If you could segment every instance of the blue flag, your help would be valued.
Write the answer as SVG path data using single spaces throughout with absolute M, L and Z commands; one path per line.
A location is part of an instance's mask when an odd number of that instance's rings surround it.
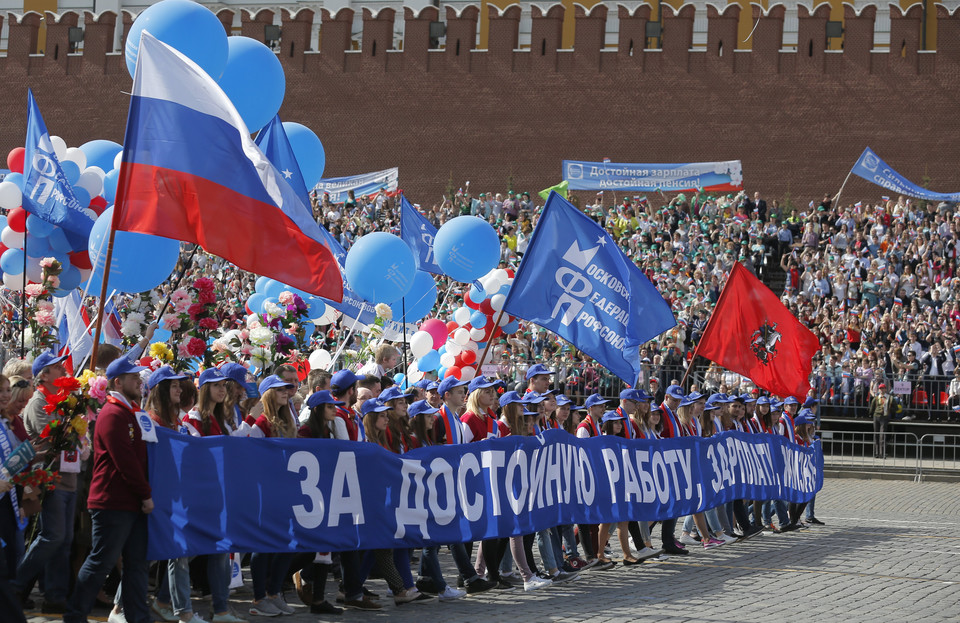
M 640 372 L 639 346 L 675 326 L 676 322 L 668 304 L 653 285 L 600 226 L 556 193 L 552 192 L 547 202 L 503 307 L 507 313 L 528 320 L 556 333 L 596 360 L 630 385 L 635 383 Z
M 435 274 L 445 274 L 436 263 L 433 248 L 437 229 L 408 202 L 405 196 L 401 196 L 401 237 L 413 251 L 418 263 L 418 269 Z
M 903 195 L 926 200 L 937 201 L 956 202 L 960 201 L 960 193 L 942 193 L 930 191 L 913 183 L 894 170 L 880 158 L 869 147 L 864 150 L 851 172 L 877 185 Z M 882 199 L 889 200 L 888 196 Z
M 50 223 L 63 227 L 67 233 L 86 238 L 90 233 L 94 220 L 84 212 L 85 206 L 80 205 L 70 184 L 67 180 L 57 157 L 47 129 L 31 90 L 28 90 L 28 119 L 25 146 L 24 171 L 23 204 L 25 210 Z

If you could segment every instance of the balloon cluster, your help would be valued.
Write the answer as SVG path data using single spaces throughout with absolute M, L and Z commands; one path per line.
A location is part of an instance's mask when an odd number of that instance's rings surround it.
M 507 314 L 500 315 L 514 277 L 513 271 L 503 269 L 493 269 L 480 280 L 480 286 L 473 285 L 464 294 L 464 306 L 455 310 L 450 320 L 430 319 L 424 322 L 409 341 L 410 350 L 416 360 L 408 369 L 406 378 L 413 382 L 419 381 L 428 372 L 436 371 L 439 378 L 452 376 L 462 380 L 472 380 L 478 373 L 479 359 L 488 342 L 505 334 L 516 333 L 520 323 L 513 317 Z
M 278 306 L 281 292 L 288 291 L 294 293 L 301 297 L 308 308 L 308 316 L 312 322 L 307 325 L 307 339 L 312 334 L 316 326 L 324 326 L 335 322 L 339 316 L 339 312 L 319 298 L 296 288 L 288 286 L 276 280 L 261 276 L 255 281 L 255 292 L 247 298 L 245 307 L 248 314 L 265 314 L 265 306 L 268 302 Z

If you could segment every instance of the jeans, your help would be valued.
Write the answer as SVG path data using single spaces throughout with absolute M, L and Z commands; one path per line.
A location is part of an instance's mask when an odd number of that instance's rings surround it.
M 479 577 L 471 562 L 471 558 L 467 551 L 466 547 L 464 543 L 453 543 L 448 546 L 459 573 L 466 584 L 480 578 Z
M 426 577 L 431 579 L 438 592 L 442 593 L 446 589 L 447 585 L 441 570 L 438 557 L 439 550 L 439 546 L 424 547 L 421 554 L 419 573 L 420 577 Z
M 362 562 L 362 553 L 357 551 L 340 552 L 341 574 L 344 594 L 346 601 L 356 601 L 363 599 L 363 583 L 364 577 L 361 570 Z
M 543 566 L 548 571 L 558 568 L 554 548 L 552 535 L 550 530 L 542 530 L 536 533 L 537 544 Z
M 762 508 L 762 517 L 764 525 L 770 525 L 774 509 L 776 512 L 779 526 L 786 526 L 789 522 L 789 515 L 786 503 L 781 500 L 765 501 Z
M 147 516 L 141 512 L 97 509 L 91 509 L 92 529 L 92 548 L 79 573 L 63 619 L 65 623 L 84 623 L 107 576 L 122 555 L 123 565 L 121 585 L 123 608 L 126 620 L 130 623 L 151 623 L 152 619 L 147 604 L 148 567 L 147 560 Z
M 576 537 L 574 531 L 574 526 L 571 524 L 559 526 L 557 529 L 562 539 L 566 555 L 572 558 L 578 558 L 579 554 Z
M 179 616 L 185 613 L 192 612 L 192 605 L 190 599 L 190 591 L 189 558 L 170 559 L 167 563 L 167 573 L 162 576 L 157 595 L 157 601 L 161 603 L 170 603 L 175 614 Z
M 253 586 L 254 600 L 258 601 L 269 595 L 277 595 L 281 593 L 284 579 L 295 554 L 287 553 L 252 553 L 250 560 L 250 570 Z M 227 555 L 226 578 L 226 586 L 229 586 L 229 561 Z M 212 569 L 207 571 L 212 574 Z
M 816 496 L 814 496 L 807 504 L 805 515 L 805 518 L 809 521 L 815 517 L 815 513 L 814 508 Z
M 890 418 L 886 416 L 874 418 L 874 431 L 875 435 L 874 442 L 874 458 L 885 458 L 886 447 L 885 440 L 887 428 Z
M 211 595 L 212 605 L 214 613 L 220 614 L 228 611 L 229 588 L 231 577 L 231 564 L 229 554 L 213 554 L 207 556 L 207 574 Z M 187 582 L 187 591 L 189 596 L 189 582 Z M 282 573 L 286 572 L 285 568 Z M 281 575 L 281 583 L 283 578 Z
M 5 494 L 0 499 L 0 538 L 5 544 L 0 550 L 0 612 L 5 613 L 5 621 L 9 620 L 12 623 L 27 623 L 25 618 L 18 595 L 14 592 L 11 583 L 16 571 L 16 535 L 18 531 L 17 522 L 9 495 Z
M 56 489 L 47 493 L 43 501 L 40 517 L 40 532 L 29 548 L 19 566 L 16 579 L 12 584 L 15 590 L 23 592 L 29 588 L 40 573 L 44 573 L 44 595 L 47 602 L 66 602 L 72 568 L 70 562 L 70 547 L 73 539 L 74 517 L 76 502 L 76 492 Z

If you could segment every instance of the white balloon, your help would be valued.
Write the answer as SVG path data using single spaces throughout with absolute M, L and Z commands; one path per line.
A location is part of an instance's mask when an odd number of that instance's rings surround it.
M 463 347 L 464 351 L 470 350 L 468 351 L 479 352 L 478 344 L 470 339 Z
M 447 354 L 448 352 L 455 357 L 462 352 L 462 346 L 454 341 L 452 340 L 448 340 L 445 345 Z
M 461 381 L 469 381 L 474 379 L 476 375 L 476 370 L 469 366 L 465 366 L 461 368 Z
M 470 321 L 471 311 L 470 309 L 464 306 L 459 308 L 454 312 L 453 317 L 454 321 L 459 325 L 462 326 L 466 324 Z
M 68 160 L 76 163 L 82 172 L 86 167 L 87 161 L 86 154 L 80 149 L 76 147 L 66 148 L 63 159 L 61 160 Z
M 411 384 L 416 383 L 422 380 L 425 376 L 423 372 L 418 370 L 413 371 L 408 373 L 407 378 Z
M 449 353 L 450 352 L 445 352 L 440 358 L 440 364 L 442 367 L 449 368 L 455 364 L 455 356 Z
M 494 275 L 488 275 L 480 279 L 480 283 L 485 293 L 488 295 L 499 290 L 500 286 L 499 282 Z
M 497 325 L 501 327 L 505 326 L 510 323 L 513 319 L 513 317 L 508 314 L 503 314 L 500 318 L 499 325 Z
M 97 175 L 101 181 L 105 178 L 106 173 L 100 167 L 94 166 L 90 166 L 83 169 L 83 173 L 91 173 Z
M 475 328 L 470 330 L 470 338 L 474 341 L 481 341 L 486 333 L 483 329 L 477 329 Z
M 22 205 L 22 192 L 18 186 L 14 183 L 9 181 L 4 181 L 0 183 L 0 208 L 7 210 L 13 210 Z
M 418 359 L 427 354 L 433 347 L 433 339 L 432 335 L 425 331 L 418 331 L 412 335 L 409 342 L 410 349 L 413 356 Z
M 87 207 L 83 208 L 83 212 L 89 217 L 95 221 L 98 216 L 98 215 L 94 209 Z
M 323 326 L 328 325 L 336 321 L 338 312 L 333 307 L 328 305 L 323 315 L 319 318 L 314 320 L 315 325 L 319 326 Z
M 501 287 L 510 279 L 509 275 L 505 269 L 498 268 L 492 271 Z
M 63 162 L 66 158 L 67 150 L 67 146 L 64 140 L 60 137 L 55 135 L 49 137 L 53 147 L 54 147 L 55 153 L 59 161 Z
M 89 278 L 93 271 L 92 269 L 79 269 L 81 277 L 81 284 L 85 283 Z
M 3 282 L 4 286 L 12 290 L 22 290 L 25 284 L 23 274 L 12 275 L 4 272 L 3 277 Z
M 36 258 L 28 257 L 27 264 L 26 274 L 29 280 L 37 283 L 41 283 L 43 278 L 43 271 L 39 264 L 41 258 Z
M 317 349 L 310 354 L 308 361 L 311 369 L 321 369 L 326 370 L 332 361 L 332 356 L 326 349 Z
M 491 308 L 498 312 L 502 310 L 506 299 L 506 295 L 502 294 L 495 294 L 491 299 Z
M 96 173 L 91 171 L 84 171 L 80 176 L 76 184 L 76 186 L 82 187 L 88 191 L 91 197 L 99 196 L 103 188 L 103 181 L 101 177 L 98 177 Z
M 470 331 L 464 328 L 458 328 L 454 333 L 453 340 L 462 346 L 466 344 L 470 341 Z
M 0 242 L 8 248 L 23 248 L 24 234 L 13 230 L 8 226 L 3 228 L 2 232 L 0 232 Z
M 123 152 L 121 148 L 121 151 L 116 154 L 114 161 L 114 169 L 119 169 L 121 165 Z

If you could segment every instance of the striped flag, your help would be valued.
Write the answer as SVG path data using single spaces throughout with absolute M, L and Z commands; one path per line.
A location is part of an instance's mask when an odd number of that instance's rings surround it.
M 888 196 L 881 196 L 881 199 L 884 201 L 889 201 L 890 199 L 890 197 Z
M 960 356 L 960 345 L 954 345 L 952 349 L 955 356 Z
M 865 356 L 870 354 L 870 350 L 867 346 L 862 344 L 859 350 Z
M 104 306 L 104 312 L 103 333 L 104 335 L 103 342 L 117 346 L 122 345 L 121 319 L 118 311 L 112 299 L 110 299 Z
M 92 352 L 93 340 L 88 329 L 90 323 L 86 310 L 81 304 L 81 296 L 78 291 L 74 291 L 68 296 L 55 299 L 56 313 L 60 314 L 61 320 L 58 330 L 58 335 L 60 346 L 59 355 L 70 355 L 67 361 L 71 361 L 74 370 L 78 369 L 81 364 Z
M 855 209 L 859 211 L 862 207 L 862 202 L 858 202 L 854 204 Z
M 894 299 L 894 305 L 898 306 L 902 306 L 903 304 L 902 298 L 896 297 Z

